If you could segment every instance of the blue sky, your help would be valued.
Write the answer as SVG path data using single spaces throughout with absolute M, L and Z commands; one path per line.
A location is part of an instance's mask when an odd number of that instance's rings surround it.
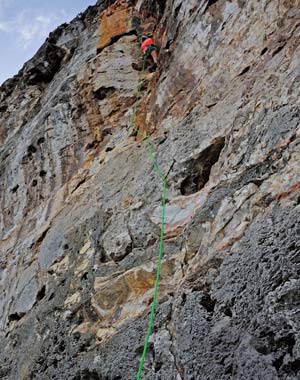
M 49 33 L 62 23 L 71 21 L 77 14 L 83 11 L 90 5 L 94 5 L 96 0 L 25 0 L 0 0 L 0 84 L 10 77 L 17 73 L 26 61 L 32 57 L 45 40 Z

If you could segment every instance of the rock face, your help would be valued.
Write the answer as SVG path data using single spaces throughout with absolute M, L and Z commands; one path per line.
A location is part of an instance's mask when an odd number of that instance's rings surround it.
M 161 181 L 152 168 L 145 141 L 129 129 L 141 73 L 131 68 L 140 58 L 139 35 L 152 33 L 158 46 L 159 66 L 155 74 L 146 73 L 135 126 L 151 137 L 155 157 L 160 168 L 167 176 L 166 236 L 157 311 L 142 378 L 152 380 L 297 380 L 300 375 L 300 85 L 300 0 L 259 0 L 168 0 L 100 1 L 77 18 L 54 31 L 36 54 L 15 77 L 5 82 L 0 89 L 0 208 L 0 378 L 4 380 L 131 380 L 135 378 L 146 332 L 155 280 L 161 217 Z

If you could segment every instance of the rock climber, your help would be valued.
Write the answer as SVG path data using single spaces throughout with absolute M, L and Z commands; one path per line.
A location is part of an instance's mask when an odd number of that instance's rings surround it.
M 151 69 L 154 71 L 156 68 L 158 63 L 158 59 L 156 49 L 156 47 L 152 38 L 144 35 L 141 38 L 141 49 L 147 58 L 151 56 L 153 60 L 154 64 L 153 64 Z

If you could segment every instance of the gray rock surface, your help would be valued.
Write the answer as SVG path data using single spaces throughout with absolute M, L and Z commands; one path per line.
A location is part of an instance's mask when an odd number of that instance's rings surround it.
M 167 176 L 166 232 L 157 310 L 142 378 L 150 380 L 298 380 L 300 373 L 300 309 L 299 296 L 300 222 L 299 33 L 300 1 L 158 0 L 99 0 L 96 5 L 50 34 L 46 42 L 17 75 L 0 87 L 0 378 L 4 380 L 131 380 L 135 378 L 147 328 L 155 280 L 161 220 L 161 181 L 153 170 L 146 142 L 129 129 L 141 73 L 133 69 L 132 64 L 140 61 L 139 38 L 141 34 L 153 34 L 159 52 L 159 64 L 155 73 L 145 73 L 135 126 L 150 136 L 154 155 L 160 168 Z

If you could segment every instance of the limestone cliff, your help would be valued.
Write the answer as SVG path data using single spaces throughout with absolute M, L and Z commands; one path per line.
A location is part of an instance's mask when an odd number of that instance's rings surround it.
M 159 66 L 155 73 L 145 75 L 136 126 L 151 137 L 155 157 L 162 171 L 167 174 L 168 194 L 166 214 L 166 237 L 158 306 L 142 379 L 153 380 L 297 380 L 300 375 L 300 78 L 300 0 L 148 0 L 128 1 L 99 0 L 96 5 L 52 33 L 37 53 L 15 77 L 5 82 L 0 89 L 0 261 L 0 379 L 5 380 L 134 380 L 145 336 L 153 293 L 160 231 L 161 182 L 153 170 L 144 141 L 129 130 L 140 74 L 131 65 L 140 59 L 139 36 L 146 33 L 153 34 L 159 50 Z

